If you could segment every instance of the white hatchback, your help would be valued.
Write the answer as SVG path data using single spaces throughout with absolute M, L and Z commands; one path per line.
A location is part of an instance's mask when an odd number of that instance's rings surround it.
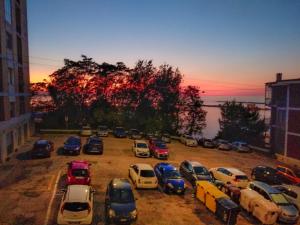
M 158 187 L 158 181 L 155 174 L 153 169 L 151 165 L 147 164 L 133 164 L 135 165 L 131 165 L 129 169 L 129 176 L 131 179 L 136 189 L 137 188 L 145 188 L 154 189 Z
M 249 182 L 249 180 L 246 174 L 243 172 L 235 168 L 221 167 L 216 167 L 218 168 L 213 168 L 209 170 L 214 179 L 220 180 L 221 181 L 227 184 L 231 184 L 237 187 L 242 188 L 246 188 Z
M 186 145 L 187 146 L 191 147 L 195 147 L 199 145 L 198 144 L 197 140 L 192 137 L 192 136 L 184 134 L 185 135 L 181 135 L 180 138 L 180 142 Z
M 91 224 L 93 217 L 93 195 L 94 191 L 91 186 L 85 185 L 69 185 L 63 196 L 58 214 L 57 221 L 58 224 Z
M 148 145 L 145 141 L 141 140 L 135 140 L 133 143 L 132 150 L 135 156 L 138 157 L 150 157 L 150 151 Z

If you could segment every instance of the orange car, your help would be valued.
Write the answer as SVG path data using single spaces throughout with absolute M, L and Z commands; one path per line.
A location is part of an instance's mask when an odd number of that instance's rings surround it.
M 281 177 L 283 183 L 293 184 L 297 184 L 300 183 L 300 178 L 289 168 L 284 166 L 278 165 L 277 165 L 276 169 L 278 172 L 278 173 Z

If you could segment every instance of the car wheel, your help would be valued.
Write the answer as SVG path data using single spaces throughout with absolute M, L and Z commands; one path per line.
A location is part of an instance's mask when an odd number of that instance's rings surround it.
M 165 186 L 164 184 L 163 189 L 163 191 L 167 194 L 169 194 L 169 189 L 166 184 Z

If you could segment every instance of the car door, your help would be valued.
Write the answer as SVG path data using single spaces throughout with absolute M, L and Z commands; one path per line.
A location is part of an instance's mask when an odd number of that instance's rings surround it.
M 217 170 L 213 173 L 215 174 L 213 174 L 215 179 L 220 180 L 224 182 L 225 182 L 224 177 L 225 176 L 224 172 L 224 168 L 217 168 Z
M 139 170 L 137 166 L 136 165 L 132 165 L 130 168 L 130 173 L 131 179 L 133 180 L 134 184 L 138 178 Z

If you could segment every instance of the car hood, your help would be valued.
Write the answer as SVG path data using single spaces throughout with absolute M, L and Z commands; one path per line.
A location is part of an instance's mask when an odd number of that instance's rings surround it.
M 132 202 L 128 203 L 111 203 L 111 209 L 112 209 L 118 214 L 127 214 L 131 212 L 136 209 L 136 205 L 135 202 Z
M 296 216 L 300 215 L 298 213 L 298 211 L 295 206 L 291 205 L 279 205 L 279 206 L 282 211 L 282 215 L 283 213 L 290 216 Z
M 167 183 L 173 184 L 172 185 L 176 188 L 180 187 L 183 188 L 184 186 L 184 180 L 182 179 L 167 179 Z

